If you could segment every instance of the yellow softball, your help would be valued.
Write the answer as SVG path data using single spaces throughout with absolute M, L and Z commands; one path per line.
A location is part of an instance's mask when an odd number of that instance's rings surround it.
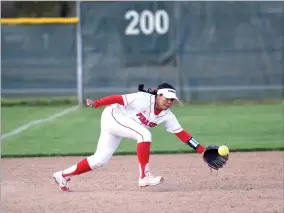
M 222 156 L 227 156 L 229 153 L 229 148 L 227 146 L 223 145 L 218 148 L 218 153 Z

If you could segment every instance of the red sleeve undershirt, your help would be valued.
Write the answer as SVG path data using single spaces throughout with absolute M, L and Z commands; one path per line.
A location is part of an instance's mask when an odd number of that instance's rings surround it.
M 119 104 L 124 106 L 124 104 L 123 97 L 120 95 L 110 95 L 112 96 L 108 96 L 95 100 L 94 101 L 96 107 L 104 106 L 114 104 Z
M 187 141 L 188 141 L 190 137 L 192 137 L 189 133 L 184 130 L 180 131 L 182 132 L 176 133 L 175 134 L 179 139 L 185 143 L 187 143 Z M 204 151 L 204 147 L 201 145 L 199 145 L 196 150 L 198 153 L 202 153 Z

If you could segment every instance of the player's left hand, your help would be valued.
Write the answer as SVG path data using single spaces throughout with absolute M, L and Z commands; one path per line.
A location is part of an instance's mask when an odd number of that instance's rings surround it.
M 224 156 L 221 156 L 218 152 L 218 148 L 220 147 L 213 145 L 211 145 L 207 147 L 203 153 L 203 160 L 207 163 L 210 168 L 217 170 L 221 168 L 223 168 L 224 164 L 225 166 L 227 162 L 229 157 L 228 155 Z
M 86 99 L 86 105 L 93 108 L 94 106 L 95 108 L 95 104 L 93 100 L 91 99 Z

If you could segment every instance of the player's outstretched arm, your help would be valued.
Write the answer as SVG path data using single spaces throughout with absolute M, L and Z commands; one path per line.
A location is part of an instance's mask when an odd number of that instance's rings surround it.
M 196 140 L 187 132 L 184 130 L 180 131 L 182 132 L 176 133 L 174 134 L 183 142 L 188 145 L 199 153 L 203 153 L 205 150 L 205 148 Z
M 173 133 L 183 142 L 188 145 L 199 153 L 203 153 L 205 149 L 202 145 L 197 142 L 192 136 L 182 128 L 176 117 L 173 113 L 169 112 L 164 122 L 165 127 L 168 132 Z
M 108 105 L 115 104 L 119 104 L 124 106 L 125 105 L 124 102 L 122 95 L 110 95 L 112 96 L 107 96 L 96 100 L 88 99 L 86 99 L 86 105 L 90 107 L 95 108 Z

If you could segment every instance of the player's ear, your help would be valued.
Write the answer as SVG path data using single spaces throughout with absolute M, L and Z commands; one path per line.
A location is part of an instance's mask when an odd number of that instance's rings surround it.
M 164 95 L 162 94 L 158 94 L 157 97 L 159 99 Z

